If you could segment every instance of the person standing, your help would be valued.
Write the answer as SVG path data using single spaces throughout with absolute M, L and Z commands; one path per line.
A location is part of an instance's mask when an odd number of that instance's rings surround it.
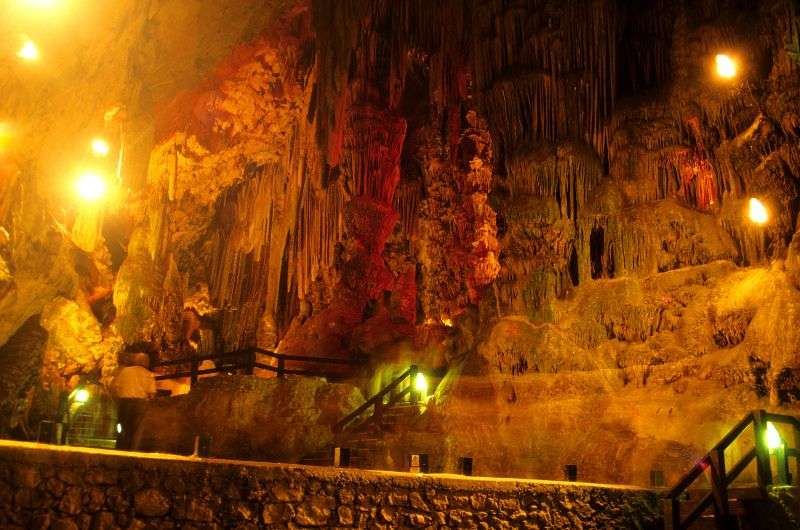
M 149 370 L 150 360 L 148 354 L 139 351 L 129 354 L 127 365 L 122 367 L 112 381 L 111 386 L 111 391 L 117 403 L 118 431 L 116 448 L 122 450 L 135 450 L 139 447 L 141 438 L 141 431 L 140 427 L 147 401 L 156 394 L 156 384 L 154 374 Z

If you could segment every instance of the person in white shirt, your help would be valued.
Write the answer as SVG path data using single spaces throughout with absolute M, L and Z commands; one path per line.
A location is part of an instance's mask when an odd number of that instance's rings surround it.
M 122 450 L 137 450 L 141 437 L 140 427 L 147 400 L 153 397 L 156 393 L 156 384 L 154 375 L 149 369 L 149 356 L 142 352 L 129 353 L 129 365 L 122 367 L 112 381 L 111 386 L 111 392 L 117 403 L 117 416 L 121 430 L 118 435 L 116 448 Z

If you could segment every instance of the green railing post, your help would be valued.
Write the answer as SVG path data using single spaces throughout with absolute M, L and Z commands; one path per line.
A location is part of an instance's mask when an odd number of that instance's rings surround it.
M 711 482 L 715 516 L 719 527 L 724 528 L 728 528 L 730 524 L 730 506 L 728 500 L 727 481 L 727 477 L 724 453 L 725 447 L 718 447 L 710 453 Z
M 665 530 L 681 530 L 681 525 L 680 502 L 677 498 L 662 499 L 662 503 L 664 511 L 664 526 Z
M 256 359 L 256 352 L 252 349 L 248 349 L 246 353 L 246 364 L 245 371 L 246 375 L 254 375 L 254 370 Z
M 198 376 L 199 362 L 195 359 L 194 358 L 191 362 L 191 374 L 190 378 L 191 386 L 193 386 L 198 380 Z
M 795 451 L 800 451 L 800 422 L 796 421 L 793 424 L 793 447 Z M 800 454 L 795 453 L 795 460 L 794 475 L 791 481 L 794 484 L 800 485 Z
M 764 494 L 766 494 L 766 488 L 772 484 L 772 475 L 770 457 L 766 437 L 767 428 L 766 423 L 766 412 L 763 410 L 755 410 L 753 414 L 757 471 L 758 485 Z
M 281 356 L 282 357 L 278 357 L 278 364 L 277 377 L 281 377 L 280 378 L 284 377 L 285 373 L 285 359 Z
M 419 372 L 417 365 L 412 365 L 409 369 L 409 375 L 411 388 L 410 393 L 410 397 L 411 403 L 416 404 L 419 402 L 419 394 L 416 388 L 416 383 L 417 375 Z

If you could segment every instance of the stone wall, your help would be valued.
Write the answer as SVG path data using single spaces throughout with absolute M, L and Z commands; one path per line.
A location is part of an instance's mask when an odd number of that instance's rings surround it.
M 488 479 L 344 470 L 220 460 L 209 461 L 154 454 L 125 455 L 118 452 L 0 442 L 0 528 L 106 529 L 119 528 L 289 528 L 302 527 L 431 528 L 660 528 L 657 494 L 645 490 L 585 484 Z

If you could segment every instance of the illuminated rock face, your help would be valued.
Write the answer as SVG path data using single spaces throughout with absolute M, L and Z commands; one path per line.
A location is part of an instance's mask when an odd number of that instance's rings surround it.
M 107 10 L 104 29 L 126 19 L 120 40 L 79 49 L 79 57 L 108 56 L 88 81 L 66 62 L 57 84 L 40 97 L 15 77 L 0 104 L 0 119 L 31 120 L 15 147 L 4 136 L 0 161 L 0 343 L 38 314 L 49 335 L 42 379 L 27 386 L 74 385 L 78 376 L 106 376 L 122 343 L 151 342 L 166 360 L 209 350 L 261 345 L 294 355 L 369 358 L 371 373 L 344 371 L 370 392 L 412 362 L 448 374 L 426 417 L 438 460 L 451 463 L 463 452 L 475 452 L 478 472 L 554 477 L 568 459 L 578 463 L 586 479 L 645 482 L 650 468 L 681 468 L 749 407 L 794 407 L 800 347 L 794 336 L 800 269 L 797 228 L 800 167 L 800 87 L 797 63 L 784 44 L 796 33 L 786 0 L 771 0 L 735 10 L 725 2 L 646 2 L 634 9 L 619 1 L 571 2 L 563 7 L 532 2 L 347 2 L 294 0 L 256 8 L 246 2 L 227 2 L 212 13 L 160 2 L 148 12 L 128 1 Z M 102 209 L 76 205 L 53 180 L 81 139 L 74 127 L 115 107 L 125 140 L 121 186 Z M 734 78 L 715 76 L 714 57 L 724 51 L 738 60 Z M 752 197 L 764 206 L 765 224 L 747 218 Z M 63 115 L 48 113 L 44 98 L 51 97 Z

